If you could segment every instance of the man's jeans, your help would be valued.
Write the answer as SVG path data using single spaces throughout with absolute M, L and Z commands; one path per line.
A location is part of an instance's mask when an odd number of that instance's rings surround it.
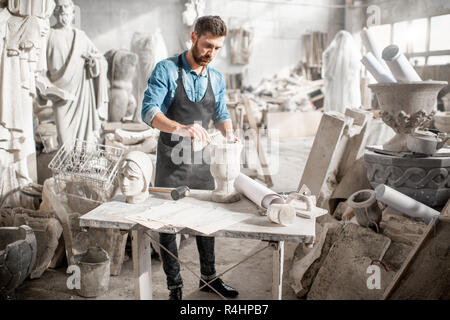
M 216 277 L 214 248 L 215 238 L 213 237 L 196 236 L 196 240 L 200 261 L 201 278 L 206 281 L 210 281 Z M 169 290 L 183 287 L 183 282 L 180 273 L 180 263 L 162 248 L 160 248 L 160 251 L 163 264 L 163 268 L 167 278 L 167 286 Z M 178 257 L 178 252 L 176 242 L 176 234 L 160 233 L 160 244 L 169 250 L 174 256 Z

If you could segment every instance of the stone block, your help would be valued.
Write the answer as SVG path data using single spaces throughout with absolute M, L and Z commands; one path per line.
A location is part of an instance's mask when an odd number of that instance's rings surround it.
M 9 294 L 22 283 L 31 272 L 36 260 L 36 254 L 37 250 L 36 239 L 31 228 L 25 225 L 18 227 L 6 227 L 0 228 L 0 295 Z
M 15 208 L 14 226 L 27 225 L 33 229 L 36 238 L 37 248 L 36 263 L 34 268 L 30 275 L 31 279 L 39 278 L 42 275 L 49 265 L 53 257 L 58 246 L 59 240 L 63 230 L 61 225 L 52 212 L 34 211 L 21 208 Z
M 298 189 L 305 184 L 317 198 L 317 205 L 332 212 L 335 208 L 330 208 L 329 202 L 338 186 L 346 175 L 354 166 L 356 160 L 363 156 L 368 133 L 372 117 L 372 113 L 361 110 L 353 109 L 347 109 L 345 115 L 337 112 L 328 112 L 323 115 L 308 158 Z M 352 180 L 353 176 L 349 175 L 347 179 Z M 353 185 L 351 181 L 346 185 Z
M 316 234 L 318 235 L 312 248 L 309 248 L 303 244 L 298 245 L 294 253 L 292 267 L 289 273 L 291 287 L 299 298 L 303 298 L 307 294 L 310 289 L 312 284 L 330 249 L 342 230 L 343 225 L 333 218 L 328 215 L 324 215 L 330 217 L 322 224 L 316 224 Z
M 382 297 L 383 289 L 387 287 L 394 275 L 394 272 L 386 272 L 381 266 L 380 273 L 381 290 L 368 289 L 367 280 L 370 274 L 367 273 L 368 267 L 378 261 L 382 260 L 391 242 L 389 238 L 381 234 L 377 234 L 371 230 L 352 223 L 345 225 L 342 232 L 329 251 L 315 278 L 307 297 L 310 300 L 339 299 L 355 299 L 359 300 L 364 299 L 379 299 Z

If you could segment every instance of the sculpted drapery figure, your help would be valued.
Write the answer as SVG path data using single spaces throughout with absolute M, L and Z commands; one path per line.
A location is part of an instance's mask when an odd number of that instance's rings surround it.
M 61 144 L 76 138 L 93 142 L 98 142 L 100 126 L 100 116 L 105 119 L 108 101 L 107 72 L 107 62 L 84 32 L 72 26 L 74 15 L 74 3 L 70 0 L 56 0 L 55 15 L 57 22 L 50 32 L 47 48 L 48 79 L 57 87 L 75 96 L 73 100 L 61 100 L 54 103 L 54 109 L 57 127 L 59 144 Z
M 0 177 L 0 206 L 18 206 L 29 207 L 29 201 L 24 200 L 20 195 L 17 190 L 32 181 L 37 181 L 36 164 L 36 152 L 33 128 L 33 100 L 36 96 L 35 76 L 42 67 L 41 55 L 43 40 L 48 35 L 49 19 L 54 7 L 54 0 L 10 0 L 8 1 L 0 1 Z

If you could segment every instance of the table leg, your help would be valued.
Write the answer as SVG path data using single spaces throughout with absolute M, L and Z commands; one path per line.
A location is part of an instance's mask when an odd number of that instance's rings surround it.
M 282 284 L 283 278 L 284 256 L 284 241 L 274 242 L 273 263 L 273 269 L 272 292 L 272 298 L 275 300 L 282 300 Z
M 150 238 L 146 235 L 144 231 L 132 231 L 132 253 L 134 274 L 135 288 L 135 298 L 138 300 L 152 300 L 152 282 L 151 259 L 151 253 Z

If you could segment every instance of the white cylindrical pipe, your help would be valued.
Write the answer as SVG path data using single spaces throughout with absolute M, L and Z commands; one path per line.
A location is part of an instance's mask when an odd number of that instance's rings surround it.
M 361 32 L 361 39 L 364 46 L 368 52 L 371 52 L 379 61 L 381 58 L 381 51 L 379 48 L 378 44 L 375 39 L 375 38 L 371 32 L 368 28 L 364 28 Z
M 415 218 L 419 218 L 423 219 L 428 224 L 432 219 L 441 213 L 433 209 L 394 189 L 383 184 L 379 184 L 375 189 L 376 195 L 376 199 L 381 202 L 398 211 L 407 215 Z
M 379 83 L 390 83 L 397 82 L 388 69 L 379 63 L 379 62 L 371 52 L 369 52 L 360 60 L 363 64 L 376 80 Z
M 362 28 L 364 29 L 361 32 L 361 38 L 362 42 L 368 53 L 371 53 L 386 70 L 386 72 L 390 77 L 394 78 L 394 77 L 389 69 L 388 65 L 386 63 L 382 58 L 382 56 L 380 48 L 373 34 L 370 29 L 366 28 Z
M 389 45 L 384 49 L 382 53 L 382 57 L 386 62 L 389 68 L 397 81 L 402 82 L 422 81 L 422 80 L 413 67 L 406 58 L 402 52 L 401 54 L 399 47 L 396 45 Z

